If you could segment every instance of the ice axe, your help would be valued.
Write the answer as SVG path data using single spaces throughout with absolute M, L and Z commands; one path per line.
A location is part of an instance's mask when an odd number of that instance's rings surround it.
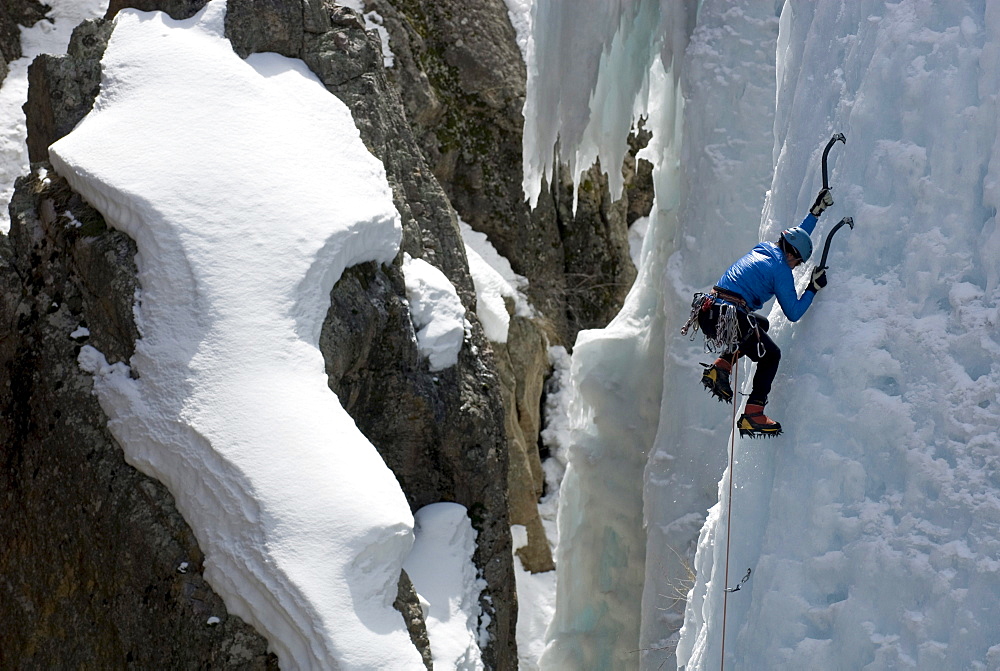
M 824 150 L 822 157 L 822 179 L 823 189 L 830 189 L 828 177 L 828 170 L 827 161 L 829 153 L 834 144 L 838 141 L 843 142 L 846 146 L 846 138 L 843 133 L 837 133 L 831 137 Z
M 829 268 L 826 264 L 833 236 L 840 228 L 846 224 L 853 230 L 854 223 L 852 217 L 845 217 L 839 222 L 838 222 L 828 234 L 825 242 L 824 249 L 818 268 L 823 269 Z
M 823 189 L 830 190 L 828 174 L 828 155 L 834 144 L 839 141 L 846 145 L 846 136 L 842 133 L 836 133 L 831 138 L 824 149 L 822 156 L 822 177 Z M 846 224 L 853 230 L 853 219 L 850 217 L 845 217 L 837 224 L 834 227 L 827 236 L 822 257 L 818 268 L 823 269 L 829 268 L 826 263 L 833 236 L 842 226 Z

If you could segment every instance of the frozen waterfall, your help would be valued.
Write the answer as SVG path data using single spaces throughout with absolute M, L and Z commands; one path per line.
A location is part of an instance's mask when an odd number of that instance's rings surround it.
M 581 12 L 578 4 L 536 1 L 525 132 L 526 194 L 552 169 L 553 147 L 577 171 L 598 155 L 606 167 L 620 160 L 629 126 L 641 113 L 654 133 L 657 197 L 637 282 L 621 313 L 607 329 L 582 334 L 573 356 L 575 438 L 561 500 L 558 597 L 542 668 L 712 668 L 747 669 L 854 668 L 883 669 L 998 668 L 1000 647 L 991 610 L 1000 595 L 1000 481 L 997 477 L 1000 369 L 997 304 L 1000 240 L 996 225 L 1000 7 L 980 2 L 826 0 L 810 3 L 707 0 L 696 4 L 620 0 Z M 771 441 L 736 441 L 731 531 L 725 527 L 731 410 L 710 399 L 698 385 L 700 346 L 677 335 L 693 291 L 706 289 L 743 252 L 801 218 L 820 185 L 819 153 L 834 131 L 848 136 L 830 157 L 835 204 L 817 226 L 816 246 L 841 216 L 854 216 L 856 230 L 839 234 L 830 257 L 830 282 L 801 321 L 793 326 L 772 310 L 772 334 L 784 354 L 768 412 L 785 425 L 785 435 Z M 726 534 L 730 533 L 730 583 L 752 567 L 752 578 L 727 600 L 726 659 L 720 659 Z M 745 359 L 741 379 L 753 373 Z

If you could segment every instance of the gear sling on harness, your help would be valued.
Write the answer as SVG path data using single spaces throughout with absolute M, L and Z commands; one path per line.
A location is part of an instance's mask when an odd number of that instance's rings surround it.
M 690 317 L 681 330 L 682 335 L 689 335 L 693 341 L 696 331 L 701 330 L 705 337 L 705 351 L 713 353 L 718 353 L 719 357 L 731 364 L 735 362 L 737 357 L 744 354 L 758 364 L 754 378 L 750 398 L 765 404 L 778 368 L 780 357 L 780 350 L 767 334 L 770 322 L 762 315 L 749 312 L 746 302 L 741 296 L 715 286 L 711 293 L 698 293 L 693 296 Z
M 744 348 L 751 339 L 756 340 L 756 359 L 764 358 L 767 350 L 761 337 L 761 331 L 766 333 L 769 327 L 768 320 L 761 315 L 749 312 L 745 300 L 739 295 L 716 286 L 711 293 L 696 293 L 691 304 L 691 315 L 681 330 L 681 335 L 687 335 L 690 330 L 692 341 L 699 328 L 704 335 L 706 352 L 724 354 L 730 354 Z M 741 338 L 741 331 L 746 334 Z

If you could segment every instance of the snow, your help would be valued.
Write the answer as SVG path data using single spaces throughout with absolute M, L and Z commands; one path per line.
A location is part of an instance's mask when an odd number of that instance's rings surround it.
M 507 343 L 510 315 L 505 304 L 505 298 L 513 299 L 515 294 L 514 290 L 495 269 L 494 269 L 476 252 L 466 245 L 466 254 L 477 297 L 476 313 L 482 323 L 485 335 L 491 342 Z
M 482 615 L 478 600 L 486 582 L 478 577 L 472 558 L 476 548 L 476 534 L 464 506 L 456 503 L 443 502 L 425 506 L 415 513 L 415 540 L 413 550 L 403 565 L 419 596 L 429 603 L 425 617 L 435 670 L 476 671 L 484 668 L 479 647 L 479 620 Z
M 328 388 L 318 337 L 333 285 L 345 267 L 366 261 L 389 262 L 395 257 L 402 231 L 381 163 L 367 152 L 347 108 L 327 91 L 300 61 L 263 53 L 241 61 L 222 36 L 225 2 L 214 0 L 194 18 L 175 22 L 163 13 L 121 12 L 102 64 L 102 90 L 92 112 L 70 134 L 49 148 L 54 167 L 115 226 L 136 240 L 140 291 L 134 310 L 141 337 L 130 362 L 110 364 L 91 346 L 82 347 L 79 364 L 94 375 L 94 389 L 129 463 L 167 485 L 205 553 L 205 577 L 230 610 L 262 632 L 284 668 L 424 668 L 393 603 L 402 566 L 413 544 L 413 519 L 398 482 Z
M 520 611 L 518 634 L 521 668 L 711 668 L 992 669 L 1000 665 L 993 611 L 1000 594 L 999 366 L 1000 150 L 997 128 L 1000 73 L 1000 6 L 979 2 L 828 0 L 812 3 L 703 0 L 691 16 L 686 3 L 652 0 L 506 1 L 528 72 L 524 142 L 525 195 L 533 202 L 560 159 L 576 175 L 599 157 L 617 194 L 627 132 L 641 113 L 655 135 L 642 155 L 655 163 L 656 203 L 633 241 L 640 274 L 619 316 L 604 330 L 582 332 L 572 357 L 553 349 L 558 391 L 547 398 L 548 492 L 540 511 L 557 549 L 558 580 L 516 569 Z M 131 362 L 110 365 L 89 345 L 79 354 L 130 462 L 168 485 L 206 553 L 206 577 L 233 612 L 263 631 L 284 665 L 305 668 L 423 668 L 391 603 L 404 560 L 427 604 L 431 644 L 439 666 L 477 668 L 479 582 L 470 562 L 473 533 L 463 509 L 420 510 L 416 529 L 395 480 L 328 390 L 316 342 L 330 287 L 348 264 L 395 257 L 400 229 L 380 164 L 364 151 L 349 115 L 297 61 L 262 54 L 242 63 L 220 36 L 222 7 L 218 0 L 192 21 L 174 22 L 161 15 L 124 11 L 106 56 L 101 98 L 94 112 L 51 152 L 57 170 L 138 244 L 141 291 L 135 310 L 142 337 Z M 856 229 L 839 232 L 830 255 L 830 284 L 795 326 L 771 310 L 772 333 L 784 356 L 768 410 L 786 429 L 770 442 L 734 439 L 734 469 L 727 468 L 732 415 L 699 388 L 701 345 L 677 336 L 693 292 L 709 287 L 733 259 L 800 218 L 819 189 L 819 153 L 834 131 L 848 136 L 830 155 L 835 204 L 818 224 L 816 244 L 843 215 L 855 217 Z M 465 339 L 464 310 L 444 276 L 418 259 L 408 259 L 405 272 L 418 343 L 433 367 L 450 365 Z M 491 341 L 505 341 L 509 302 L 529 315 L 522 282 L 479 234 L 463 230 L 483 324 Z M 23 129 L 3 137 L 3 185 L 23 172 Z M 57 12 L 103 13 L 96 4 L 55 2 L 56 31 L 43 24 L 24 34 L 26 43 L 64 29 Z M 0 93 L 6 111 L 23 103 L 23 76 L 12 72 Z M 724 595 L 749 569 L 753 572 L 740 591 Z M 738 387 L 754 372 L 744 361 Z
M 108 8 L 108 0 L 48 0 L 45 4 L 51 8 L 45 19 L 30 27 L 20 27 L 22 57 L 8 64 L 9 70 L 0 88 L 0 119 L 4 120 L 0 127 L 0 233 L 6 234 L 10 228 L 8 206 L 13 195 L 14 180 L 29 171 L 25 121 L 22 105 L 26 102 L 28 86 L 27 75 L 28 67 L 35 57 L 44 53 L 58 55 L 65 54 L 74 28 L 84 20 L 102 17 Z
M 474 231 L 468 224 L 460 220 L 460 228 L 477 297 L 477 315 L 482 323 L 487 338 L 492 342 L 506 343 L 511 315 L 508 311 L 507 299 L 513 303 L 514 314 L 527 317 L 533 316 L 534 312 L 524 292 L 528 283 L 527 279 L 513 271 L 508 260 L 497 252 L 485 234 Z
M 571 429 L 568 422 L 568 408 L 572 401 L 573 389 L 569 382 L 570 378 L 571 358 L 563 346 L 551 346 L 548 352 L 552 372 L 545 384 L 544 427 L 540 437 L 550 454 L 542 463 L 545 476 L 545 494 L 538 504 L 539 514 L 548 540 L 552 547 L 558 547 L 559 534 L 557 521 L 561 487 L 566 467 L 566 451 L 571 441 Z M 555 614 L 557 570 L 532 574 L 524 568 L 515 552 L 528 543 L 527 528 L 514 524 L 512 531 L 518 604 L 517 638 L 519 670 L 536 671 L 541 668 L 540 661 L 546 645 L 546 632 Z
M 363 16 L 366 31 L 375 31 L 378 35 L 380 40 L 383 57 L 383 64 L 385 68 L 390 68 L 394 66 L 395 57 L 390 46 L 390 36 L 387 29 L 384 26 L 384 18 L 376 11 L 365 11 L 364 0 L 343 0 L 340 4 L 355 10 Z
M 403 270 L 406 294 L 420 354 L 428 359 L 431 372 L 443 370 L 456 364 L 466 335 L 466 324 L 464 307 L 454 287 L 442 271 L 422 259 L 414 259 L 404 253 Z
M 619 160 L 631 119 L 624 105 L 611 112 L 601 91 L 620 88 L 623 101 L 669 101 L 675 83 L 684 99 L 672 116 L 649 108 L 655 146 L 657 198 L 643 245 L 641 273 L 620 316 L 604 331 L 582 333 L 573 356 L 572 442 L 559 506 L 558 593 L 544 668 L 713 668 L 988 669 L 1000 661 L 992 609 L 1000 594 L 1000 482 L 996 478 L 1000 338 L 997 334 L 1000 237 L 996 225 L 1000 9 L 994 3 L 760 2 L 702 1 L 683 55 L 665 61 L 663 44 L 634 42 L 636 16 L 653 17 L 650 4 L 636 0 L 578 13 L 558 3 L 536 4 L 534 38 L 538 63 L 530 64 L 525 137 L 525 190 L 546 171 L 556 135 L 564 158 L 596 151 L 605 167 Z M 795 326 L 771 309 L 772 334 L 784 354 L 768 412 L 785 425 L 785 435 L 767 442 L 736 439 L 733 474 L 726 466 L 733 415 L 702 392 L 698 384 L 700 345 L 677 336 L 693 292 L 710 286 L 737 256 L 800 219 L 820 186 L 820 153 L 835 131 L 848 136 L 830 155 L 835 204 L 819 223 L 816 245 L 842 216 L 853 216 L 857 227 L 837 234 L 830 257 L 830 284 Z M 640 411 L 657 391 L 648 378 L 663 370 L 655 413 Z M 743 390 L 754 369 L 745 361 L 738 372 Z M 738 592 L 726 593 L 749 569 L 754 572 Z M 672 605 L 679 592 L 688 596 L 683 614 Z M 635 58 L 615 60 L 616 43 Z M 645 85 L 662 93 L 643 98 Z
M 518 668 L 522 671 L 536 671 L 540 669 L 539 660 L 544 650 L 546 630 L 552 619 L 555 609 L 556 571 L 533 573 L 526 570 L 521 563 L 520 558 L 515 555 L 515 571 L 518 605 L 517 639 L 518 651 Z M 515 552 L 528 543 L 526 526 L 514 525 L 512 531 Z M 548 535 L 550 523 L 548 519 L 543 519 Z
M 374 11 L 371 11 L 363 13 L 366 31 L 375 31 L 379 36 L 383 58 L 383 67 L 390 68 L 394 66 L 395 56 L 391 49 L 389 32 L 384 26 L 384 19 L 381 15 Z

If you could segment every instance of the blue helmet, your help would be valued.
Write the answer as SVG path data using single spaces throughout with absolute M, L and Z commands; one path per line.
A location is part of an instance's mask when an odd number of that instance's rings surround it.
M 800 227 L 793 227 L 782 232 L 782 239 L 791 247 L 795 250 L 803 262 L 807 261 L 811 255 L 813 247 L 811 239 L 808 233 Z

